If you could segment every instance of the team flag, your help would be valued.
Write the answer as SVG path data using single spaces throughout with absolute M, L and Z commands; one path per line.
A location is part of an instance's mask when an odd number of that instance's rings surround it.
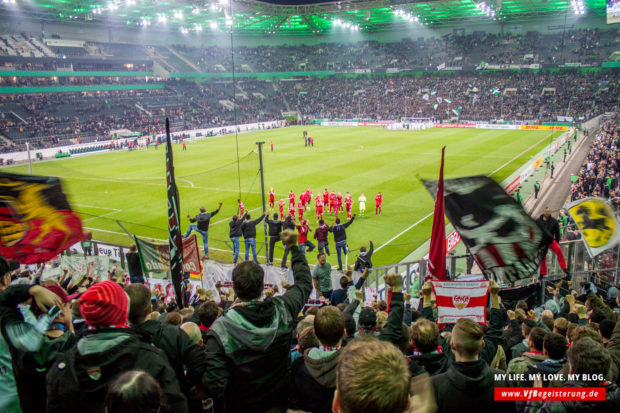
M 492 88 L 491 91 L 492 94 L 496 96 L 500 94 L 501 93 L 499 89 L 497 88 Z
M 454 100 L 446 98 L 443 100 L 449 104 L 451 104 L 453 101 Z
M 31 176 L 6 173 L 0 173 L 0 254 L 9 260 L 14 260 L 24 264 L 34 264 L 48 261 L 53 258 L 72 245 L 83 240 L 82 224 L 77 214 L 73 212 L 62 189 L 60 180 L 55 177 Z
M 161 278 L 171 271 L 170 265 L 171 261 L 170 249 L 168 244 L 160 243 L 144 240 L 134 236 L 135 243 L 138 249 L 141 264 L 144 272 L 148 272 L 158 274 L 153 278 Z M 195 278 L 200 278 L 201 264 L 196 235 L 192 235 L 182 240 L 183 254 L 183 272 L 188 273 Z
M 436 100 L 438 104 L 441 104 L 443 100 L 441 97 L 437 97 Z
M 485 311 L 489 289 L 489 281 L 432 281 L 432 287 L 436 298 L 437 312 L 437 324 L 454 324 L 459 318 L 466 318 L 478 323 L 486 323 Z
M 441 160 L 439 176 L 436 191 L 430 194 L 436 194 L 435 207 L 429 251 L 428 270 L 426 280 L 432 279 L 441 280 L 446 280 L 446 245 L 444 208 L 445 210 L 444 196 L 443 175 L 444 165 L 445 145 L 441 153 Z
M 429 101 L 430 98 L 428 94 L 424 94 L 422 97 L 425 101 Z
M 482 271 L 489 277 L 493 277 L 499 284 L 510 284 L 528 278 L 538 270 L 541 260 L 545 256 L 550 239 L 517 201 L 507 194 L 501 186 L 487 176 L 472 176 L 447 180 L 444 182 L 445 202 L 445 214 L 458 232 L 466 246 L 471 252 Z M 431 194 L 436 193 L 437 182 L 423 182 Z
M 180 209 L 178 188 L 177 188 L 174 174 L 173 155 L 170 135 L 169 120 L 167 117 L 165 124 L 166 130 L 166 167 L 167 187 L 168 209 L 168 227 L 169 239 L 170 261 L 170 271 L 176 297 L 177 304 L 181 307 L 183 306 L 183 296 L 181 286 L 183 278 L 183 254 L 182 239 L 180 227 L 179 212 Z
M 437 109 L 439 105 L 437 104 L 433 104 L 432 106 L 435 111 Z
M 457 109 L 453 109 L 452 112 L 457 116 L 459 116 L 462 109 L 462 107 L 458 107 Z
M 616 219 L 613 211 L 608 203 L 603 199 L 591 197 L 572 202 L 568 206 L 568 211 L 577 225 L 582 235 L 589 253 L 592 258 L 608 249 L 617 245 L 620 240 L 620 225 Z
M 434 96 L 437 92 L 435 91 L 437 90 L 431 90 L 430 94 Z

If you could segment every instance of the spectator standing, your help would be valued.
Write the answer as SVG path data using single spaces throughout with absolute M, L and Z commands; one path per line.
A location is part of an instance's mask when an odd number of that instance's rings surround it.
M 236 215 L 232 217 L 232 220 L 229 224 L 229 237 L 232 243 L 233 251 L 233 264 L 236 265 L 238 261 L 239 254 L 240 248 L 240 240 L 239 240 L 242 235 L 242 226 L 245 216 L 238 216 Z
M 329 226 L 325 224 L 324 219 L 319 219 L 319 227 L 315 230 L 314 237 L 318 242 L 318 249 L 319 253 L 326 253 L 328 257 L 330 255 L 328 239 Z
M 188 214 L 187 217 L 192 224 L 190 224 L 184 236 L 184 239 L 188 237 L 192 231 L 195 231 L 202 235 L 203 240 L 204 254 L 204 259 L 209 259 L 208 248 L 208 234 L 209 226 L 211 218 L 217 214 L 220 210 L 222 206 L 221 201 L 217 209 L 209 213 L 206 212 L 206 208 L 203 206 L 200 207 L 200 213 L 193 218 Z
M 334 236 L 334 238 L 338 260 L 339 267 L 339 271 L 343 271 L 342 258 L 341 254 L 344 250 L 345 255 L 348 254 L 347 242 L 346 235 L 346 230 L 353 222 L 357 214 L 353 214 L 353 218 L 344 224 L 340 224 L 340 219 L 338 218 L 335 219 L 335 224 L 330 229 Z
M 256 246 L 256 225 L 262 221 L 268 214 L 267 210 L 257 219 L 252 221 L 249 214 L 245 214 L 245 222 L 242 223 L 241 230 L 244 238 L 245 250 L 245 260 L 247 261 L 249 258 L 249 251 L 251 246 L 254 263 L 258 263 L 257 257 Z
M 314 288 L 318 294 L 318 298 L 323 298 L 330 299 L 332 291 L 331 268 L 331 264 L 326 261 L 326 255 L 320 252 L 317 256 L 318 263 L 315 266 L 312 271 L 312 281 Z
M 137 283 L 144 284 L 145 282 L 143 274 L 142 267 L 136 245 L 132 244 L 126 256 L 130 278 L 130 283 Z
M 275 246 L 277 242 L 281 241 L 280 234 L 282 231 L 283 221 L 278 220 L 278 213 L 274 213 L 273 220 L 266 218 L 266 221 L 268 225 L 269 245 L 269 253 L 267 261 L 268 265 L 273 265 L 274 259 L 274 252 Z

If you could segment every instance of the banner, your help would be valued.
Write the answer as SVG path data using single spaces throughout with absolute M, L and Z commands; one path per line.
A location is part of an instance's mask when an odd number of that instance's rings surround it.
M 476 128 L 476 124 L 470 124 L 450 123 L 435 123 L 434 122 L 433 127 L 438 128 Z
M 70 255 L 72 256 L 62 255 L 60 259 L 60 269 L 68 269 L 68 273 L 72 273 L 72 283 L 79 283 L 87 273 L 88 265 L 92 262 L 96 263 L 93 271 L 93 275 L 98 275 L 100 281 L 104 281 L 108 279 L 108 272 L 110 269 L 110 258 L 107 256 L 82 256 Z
M 450 253 L 458 244 L 461 240 L 461 238 L 458 232 L 454 231 L 446 237 L 446 253 Z
M 165 274 L 170 272 L 170 250 L 168 245 L 146 241 L 134 236 L 143 270 L 145 272 Z M 200 257 L 195 233 L 189 237 L 183 240 L 183 272 L 196 273 L 200 274 L 201 268 Z
M 617 244 L 620 240 L 620 227 L 618 222 L 611 207 L 604 199 L 598 198 L 585 198 L 571 203 L 567 206 L 570 214 L 577 225 L 581 233 L 590 256 L 594 257 Z
M 0 254 L 9 260 L 15 260 L 23 264 L 34 264 L 48 261 L 75 243 L 82 241 L 83 237 L 81 221 L 77 214 L 73 212 L 62 189 L 60 179 L 53 177 L 45 177 L 0 173 Z
M 173 153 L 171 143 L 169 123 L 169 119 L 167 117 L 165 122 L 166 132 L 166 169 L 167 191 L 168 211 L 169 257 L 171 278 L 174 286 L 177 303 L 181 309 L 189 304 L 183 302 L 183 295 L 181 289 L 181 284 L 183 277 L 183 249 L 181 232 L 180 228 L 179 211 L 180 207 L 179 198 L 179 194 L 175 179 L 173 160 Z
M 482 176 L 473 176 L 446 180 L 444 183 L 446 215 L 455 228 L 485 274 L 494 277 L 499 284 L 510 284 L 529 277 L 536 272 L 550 242 L 537 224 L 513 198 L 507 194 L 501 186 L 488 177 Z M 436 192 L 437 183 L 424 181 L 430 193 Z
M 522 125 L 519 127 L 523 130 L 542 130 L 561 131 L 568 131 L 570 127 L 566 126 L 565 126 L 543 125 Z
M 436 297 L 437 311 L 437 324 L 454 324 L 459 318 L 466 318 L 478 323 L 486 323 L 485 311 L 489 289 L 489 281 L 431 281 L 433 290 Z

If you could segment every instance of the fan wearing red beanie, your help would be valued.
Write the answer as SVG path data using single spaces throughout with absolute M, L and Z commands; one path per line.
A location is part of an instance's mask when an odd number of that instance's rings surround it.
M 175 374 L 162 351 L 152 345 L 142 342 L 137 334 L 127 326 L 129 303 L 129 298 L 123 289 L 116 282 L 104 281 L 91 287 L 79 297 L 80 310 L 89 328 L 73 348 L 64 353 L 58 354 L 46 377 L 48 391 L 47 408 L 48 413 L 60 412 L 64 413 L 79 412 L 103 412 L 105 395 L 109 384 L 122 373 L 133 370 L 141 370 L 147 372 L 157 380 L 163 392 L 166 404 L 175 412 L 188 412 L 187 401 L 181 391 Z

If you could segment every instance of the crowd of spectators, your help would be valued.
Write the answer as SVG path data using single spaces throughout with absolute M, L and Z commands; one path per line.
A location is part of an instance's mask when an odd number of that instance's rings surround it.
M 264 289 L 264 270 L 253 261 L 240 262 L 233 271 L 232 286 L 227 290 L 217 283 L 217 295 L 198 287 L 192 297 L 186 281 L 181 288 L 189 297 L 186 308 L 179 309 L 174 299 L 165 302 L 157 289 L 150 290 L 141 280 L 129 278 L 123 281 L 112 271 L 104 281 L 94 274 L 92 264 L 81 278 L 63 270 L 61 277 L 42 279 L 38 269 L 7 271 L 0 279 L 0 322 L 2 326 L 0 361 L 3 370 L 0 409 L 4 412 L 109 412 L 113 411 L 160 412 L 283 412 L 289 409 L 302 412 L 459 412 L 471 410 L 498 412 L 554 412 L 619 411 L 620 327 L 618 289 L 598 292 L 589 284 L 575 289 L 571 281 L 561 281 L 548 287 L 549 299 L 538 306 L 535 300 L 501 299 L 498 285 L 491 281 L 486 323 L 480 324 L 464 318 L 451 325 L 437 325 L 437 301 L 429 282 L 423 285 L 418 306 L 414 306 L 400 274 L 387 274 L 384 279 L 388 289 L 386 300 L 363 300 L 362 289 L 366 274 L 352 287 L 355 274 L 345 270 L 340 285 L 344 302 L 335 305 L 328 300 L 310 306 L 313 275 L 302 251 L 297 245 L 297 232 L 286 230 L 281 237 L 292 255 L 293 284 L 283 283 L 281 292 L 275 287 Z M 495 402 L 495 387 L 537 387 L 539 391 L 567 388 L 599 387 L 604 390 L 604 401 L 573 400 L 512 402 Z

